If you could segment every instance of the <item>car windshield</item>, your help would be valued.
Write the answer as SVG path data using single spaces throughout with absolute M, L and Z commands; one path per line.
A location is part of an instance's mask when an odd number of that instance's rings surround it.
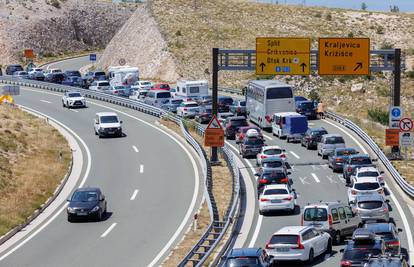
M 351 160 L 351 164 L 354 165 L 359 165 L 372 164 L 372 163 L 371 159 L 366 157 L 361 157 L 363 158 L 352 158 Z
M 275 179 L 276 179 L 286 178 L 286 175 L 282 172 L 274 172 L 270 173 L 265 173 L 262 175 L 262 179 L 270 180 Z
M 298 240 L 298 236 L 296 235 L 273 235 L 269 243 L 272 244 L 297 244 Z
M 379 173 L 376 171 L 364 171 L 366 172 L 362 172 L 358 173 L 358 177 L 375 177 L 379 176 Z
M 255 137 L 250 137 L 252 138 L 247 138 L 244 140 L 244 144 L 247 145 L 251 146 L 262 145 L 264 144 L 262 139 Z
M 81 94 L 79 93 L 69 93 L 69 95 L 67 96 L 72 97 L 81 97 Z
M 101 119 L 101 123 L 117 123 L 118 121 L 118 117 L 116 116 L 102 116 Z
M 382 201 L 363 201 L 358 203 L 358 207 L 362 209 L 377 209 L 382 207 L 383 203 Z
M 105 76 L 105 72 L 95 72 L 95 74 L 93 75 L 98 76 Z
M 313 136 L 321 136 L 328 133 L 326 132 L 328 131 L 314 131 L 310 134 Z
M 327 210 L 324 208 L 319 208 L 315 207 L 313 208 L 307 208 L 304 213 L 304 220 L 307 221 L 326 221 L 328 216 L 327 215 Z
M 247 121 L 243 119 L 244 120 L 231 120 L 231 125 L 237 127 L 248 126 L 248 125 Z
M 101 82 L 97 84 L 99 85 L 97 86 L 110 86 L 109 82 Z
M 114 89 L 119 90 L 127 89 L 123 86 L 114 86 Z
M 341 150 L 337 151 L 337 156 L 347 156 L 357 154 L 357 152 L 355 150 L 351 149 L 347 150 L 349 149 L 345 150 Z
M 149 82 L 141 82 L 141 85 L 151 85 L 151 83 Z
M 238 267 L 242 266 L 249 267 L 258 266 L 259 262 L 257 258 L 255 257 L 242 257 L 238 258 L 234 258 L 228 259 L 226 266 L 233 267 Z
M 170 92 L 162 92 L 157 94 L 157 98 L 170 98 L 171 96 Z
M 231 98 L 220 98 L 219 97 L 218 102 L 224 104 L 229 104 L 229 105 L 233 104 L 233 99 Z
M 263 154 L 268 155 L 278 155 L 282 153 L 282 150 L 280 149 L 268 149 L 264 151 Z
M 176 100 L 171 100 L 171 104 L 180 104 L 184 101 L 183 100 L 179 99 L 174 99 Z
M 380 186 L 378 183 L 356 183 L 354 187 L 355 189 L 360 190 L 375 190 L 381 187 Z
M 373 255 L 377 255 L 381 254 L 381 250 L 379 249 L 358 248 L 353 248 L 355 249 L 345 251 L 343 256 L 343 260 L 349 260 L 354 261 L 363 260 L 367 258 L 369 254 Z
M 246 106 L 246 101 L 241 101 L 239 102 L 240 106 Z
M 97 201 L 98 199 L 98 193 L 95 191 L 78 191 L 76 192 L 75 192 L 71 199 L 72 201 L 83 202 Z
M 345 143 L 342 137 L 328 137 L 326 140 L 326 144 L 332 144 Z
M 192 104 L 186 104 L 185 107 L 198 107 L 198 104 L 194 103 L 190 103 Z
M 285 194 L 289 194 L 289 192 L 285 189 L 267 189 L 264 193 L 264 195 L 274 195 Z
M 280 161 L 272 161 L 270 162 L 263 162 L 262 165 L 264 168 L 278 168 L 282 167 L 283 163 Z
M 163 84 L 159 85 L 159 88 L 164 89 L 170 88 L 169 87 L 169 85 L 167 84 Z
M 314 104 L 311 102 L 303 102 L 299 104 L 299 107 L 303 109 L 312 109 L 314 108 Z

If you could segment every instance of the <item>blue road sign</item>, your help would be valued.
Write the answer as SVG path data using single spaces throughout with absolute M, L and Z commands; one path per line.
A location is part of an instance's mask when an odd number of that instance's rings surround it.
M 90 61 L 96 61 L 96 58 L 97 60 L 96 54 L 90 54 L 89 57 Z
M 283 69 L 284 72 L 289 73 L 291 70 L 292 69 L 288 66 L 284 66 Z
M 393 109 L 392 107 L 391 113 L 393 117 L 401 117 L 401 109 L 398 107 L 394 107 Z
M 281 67 L 277 66 L 276 68 L 276 72 L 281 72 Z

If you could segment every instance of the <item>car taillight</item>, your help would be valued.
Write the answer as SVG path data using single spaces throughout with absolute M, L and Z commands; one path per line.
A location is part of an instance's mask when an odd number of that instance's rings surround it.
M 267 158 L 267 156 L 263 155 L 261 155 L 260 158 L 263 159 Z
M 389 212 L 388 207 L 384 207 L 383 210 L 384 212 L 388 212 L 388 210 Z
M 237 109 L 237 112 L 241 113 L 239 112 L 241 112 L 241 108 L 239 106 Z
M 352 266 L 352 262 L 350 261 L 341 261 L 341 267 L 351 267 Z
M 262 198 L 259 200 L 262 202 L 268 202 L 269 200 L 270 199 Z
M 282 199 L 285 200 L 290 200 L 288 201 L 292 200 L 292 196 L 289 196 L 289 197 Z
M 158 103 L 157 99 L 156 101 L 155 99 L 154 103 Z
M 189 109 L 185 108 L 182 110 L 186 111 Z
M 242 140 L 244 138 L 244 134 L 240 134 L 239 136 Z
M 357 191 L 353 190 L 351 191 L 352 195 L 356 195 L 357 193 Z
M 288 178 L 282 178 L 280 181 L 283 183 L 288 183 Z
M 334 161 L 338 162 L 342 162 L 342 159 L 340 158 L 336 158 L 336 160 Z
M 300 236 L 298 236 L 297 239 L 297 247 L 293 247 L 292 249 L 304 249 L 304 245 L 301 243 Z
M 285 154 L 281 154 L 280 157 L 281 158 L 286 158 L 286 155 Z
M 268 249 L 272 248 L 270 246 L 270 242 L 269 240 L 266 244 L 265 248 Z
M 347 171 L 350 172 L 352 172 L 352 167 L 348 167 Z
M 391 241 L 393 242 L 388 242 L 386 245 L 389 247 L 399 247 L 400 246 L 400 242 L 398 241 Z
M 331 227 L 333 223 L 332 219 L 332 215 L 329 214 L 328 217 L 328 223 Z
M 117 92 L 119 91 L 114 91 L 115 94 L 119 93 Z
M 264 179 L 260 179 L 262 180 L 259 180 L 259 184 L 264 184 L 268 183 L 268 180 Z
M 376 191 L 380 194 L 384 193 L 383 192 L 383 189 L 381 188 Z
M 272 122 L 271 121 L 271 119 L 269 115 L 266 115 L 265 118 L 268 123 Z

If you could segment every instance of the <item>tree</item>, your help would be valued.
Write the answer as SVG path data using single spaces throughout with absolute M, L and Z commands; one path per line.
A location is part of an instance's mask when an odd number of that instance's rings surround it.
M 368 7 L 366 3 L 364 2 L 362 2 L 361 6 L 361 10 L 365 11 L 367 8 Z
M 397 13 L 399 13 L 399 7 L 395 5 L 391 6 L 390 7 L 390 12 Z

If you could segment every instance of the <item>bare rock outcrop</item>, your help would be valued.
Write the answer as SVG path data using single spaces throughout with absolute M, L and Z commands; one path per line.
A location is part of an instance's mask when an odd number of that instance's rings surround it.
M 135 66 L 140 68 L 140 77 L 150 79 L 159 79 L 165 81 L 174 82 L 180 77 L 176 70 L 176 64 L 175 59 L 168 49 L 168 45 L 160 32 L 157 24 L 153 17 L 150 13 L 147 6 L 140 6 L 114 37 L 105 50 L 98 64 L 99 67 L 106 68 L 109 66 L 117 66 L 122 58 L 126 60 L 126 65 Z

